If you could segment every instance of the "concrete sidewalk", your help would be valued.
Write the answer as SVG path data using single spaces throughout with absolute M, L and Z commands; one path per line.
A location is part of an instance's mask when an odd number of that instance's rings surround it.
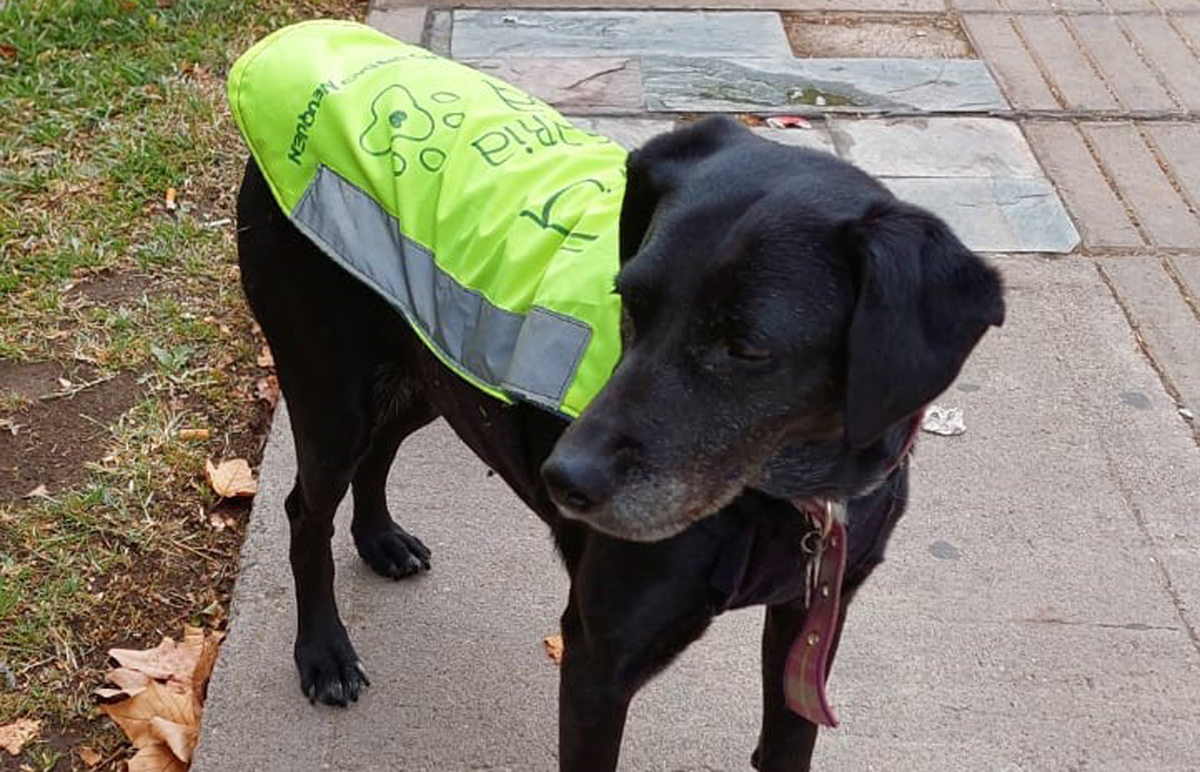
M 893 540 L 888 560 L 854 603 L 830 693 L 844 722 L 818 742 L 817 769 L 884 770 L 1198 770 L 1200 724 L 1200 460 L 1190 410 L 1200 412 L 1200 245 L 1189 238 L 1200 171 L 1185 153 L 1177 164 L 1159 151 L 1187 145 L 1195 128 L 1187 103 L 1197 92 L 1149 69 L 1173 102 L 1166 115 L 1138 108 L 1118 72 L 1099 71 L 1087 37 L 1114 19 L 1123 37 L 1145 26 L 1166 23 L 1189 56 L 1191 14 L 1114 16 L 1098 1 L 1055 14 L 1048 3 L 961 3 L 973 46 L 988 59 L 984 70 L 962 58 L 961 75 L 898 112 L 894 100 L 862 110 L 888 119 L 833 113 L 806 132 L 775 132 L 778 140 L 814 143 L 855 161 L 884 178 L 902 196 L 924 199 L 991 256 L 1008 280 L 1009 323 L 989 336 L 940 403 L 964 408 L 968 432 L 955 439 L 923 435 L 915 463 L 910 513 Z M 555 770 L 557 673 L 540 639 L 556 630 L 566 584 L 543 526 L 439 423 L 410 439 L 392 471 L 390 502 L 398 519 L 434 549 L 434 569 L 427 576 L 395 584 L 374 576 L 355 556 L 343 510 L 334 543 L 341 613 L 372 678 L 367 695 L 349 710 L 312 707 L 300 695 L 290 653 L 295 621 L 282 504 L 295 470 L 285 410 L 279 410 L 261 470 L 229 631 L 209 692 L 195 769 Z M 506 11 L 500 15 L 403 9 L 372 13 L 372 22 L 526 81 L 632 145 L 677 119 L 647 96 L 696 94 L 694 78 L 733 73 L 751 84 L 733 94 L 852 67 L 844 82 L 866 83 L 865 71 L 916 79 L 928 64 L 795 62 L 776 50 L 768 63 L 753 57 L 764 43 L 777 44 L 770 17 L 727 17 L 721 57 L 697 54 L 706 32 L 699 17 L 612 17 L 604 34 L 588 35 L 576 20 Z M 758 729 L 758 609 L 721 617 L 704 639 L 640 695 L 632 710 L 623 751 L 622 769 L 641 770 L 746 770 Z M 1111 113 L 1077 112 L 1032 29 L 1061 29 L 1112 99 Z M 882 11 L 883 0 L 798 0 L 780 5 Z M 580 93 L 589 74 L 606 68 L 626 79 Z M 908 0 L 907 10 L 946 11 L 940 0 Z M 573 56 L 546 52 L 566 39 L 582 40 Z M 976 99 L 1002 100 L 996 109 L 963 112 Z M 1037 76 L 1051 101 L 1034 110 Z M 675 47 L 668 81 L 660 47 Z M 515 13 L 525 38 L 504 30 Z

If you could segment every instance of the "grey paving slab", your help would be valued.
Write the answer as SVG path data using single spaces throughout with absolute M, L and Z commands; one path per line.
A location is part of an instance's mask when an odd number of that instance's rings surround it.
M 1174 189 L 1148 148 L 1135 125 L 1127 123 L 1084 123 L 1081 128 L 1092 144 L 1101 162 L 1135 212 L 1150 237 L 1160 246 L 1190 248 L 1200 244 L 1200 223 Z
M 1185 291 L 1197 308 L 1200 308 L 1200 256 L 1193 255 L 1189 256 L 1180 255 L 1169 258 L 1169 262 L 1185 287 Z
M 423 6 L 384 8 L 372 7 L 364 20 L 367 25 L 384 32 L 404 42 L 418 45 L 423 42 L 423 35 L 429 9 Z
M 431 14 L 428 32 L 428 48 L 433 52 L 446 57 L 451 56 L 451 40 L 453 29 L 453 13 L 448 10 L 433 10 Z
M 628 150 L 635 149 L 659 134 L 671 131 L 675 126 L 675 121 L 646 118 L 623 118 L 580 116 L 569 115 L 569 120 L 580 128 L 607 136 Z
M 1177 286 L 1164 269 L 1163 261 L 1156 257 L 1126 257 L 1103 261 L 1102 267 L 1105 274 L 1111 278 L 1126 309 L 1133 319 L 1156 361 L 1179 392 L 1185 406 L 1200 416 L 1200 322 L 1182 296 Z
M 507 56 L 632 56 L 644 54 L 727 57 L 773 57 L 790 55 L 790 48 L 778 14 L 769 12 L 649 11 L 546 11 L 513 9 L 501 11 L 485 10 L 460 10 L 454 12 L 454 33 L 451 50 L 456 59 Z
M 962 20 L 967 31 L 976 48 L 986 60 L 1006 94 L 1016 108 L 1058 110 L 1059 105 L 1026 47 L 1014 30 L 1013 23 L 1008 17 L 991 14 L 964 14 Z
M 1056 16 L 1020 16 L 1017 25 L 1033 53 L 1041 63 L 1043 72 L 1052 82 L 1066 107 L 1073 110 L 1117 110 L 1118 105 L 1106 86 L 1064 25 L 1064 20 Z
M 996 118 L 954 117 L 848 120 L 835 117 L 830 119 L 830 127 L 844 157 L 874 175 L 913 177 L 1003 177 L 1015 178 L 1042 177 L 1042 171 L 1018 125 L 1011 121 Z
M 1150 61 L 1170 86 L 1174 95 L 1184 107 L 1193 110 L 1200 109 L 1200 62 L 1164 17 L 1148 15 L 1124 15 L 1120 21 L 1132 35 L 1140 53 Z
M 1078 227 L 1084 244 L 1089 247 L 1130 247 L 1143 245 L 1144 241 L 1126 212 L 1125 207 L 1099 169 L 1077 128 L 1069 123 L 1055 121 L 1027 122 L 1024 127 L 1033 148 L 1064 199 L 1068 209 Z
M 1194 770 L 1194 728 L 1200 720 L 1200 655 L 1188 633 L 1200 620 L 1200 521 L 1195 516 L 1200 453 L 1125 324 L 1122 313 L 1091 262 L 1024 258 L 999 260 L 1008 281 L 1009 317 L 1005 327 L 989 336 L 941 402 L 964 408 L 969 431 L 959 438 L 922 437 L 909 510 L 883 565 L 852 607 L 830 689 L 844 726 L 821 736 L 815 768 L 919 772 L 967 769 L 1036 772 L 1067 769 Z M 295 468 L 282 409 L 267 449 L 232 609 L 230 633 L 214 673 L 194 769 L 198 772 L 392 769 L 409 772 L 481 769 L 541 772 L 554 768 L 556 672 L 540 651 L 539 638 L 554 628 L 565 587 L 543 527 L 438 424 L 404 446 L 388 490 L 397 517 L 434 547 L 435 570 L 416 581 L 394 583 L 376 578 L 353 557 L 344 511 L 334 543 L 341 607 L 375 684 L 358 704 L 346 711 L 310 707 L 299 695 L 289 655 L 294 626 L 282 501 Z M 622 769 L 640 772 L 746 769 L 757 731 L 757 642 L 760 612 L 728 614 L 633 704 Z
M 673 111 L 740 111 L 813 113 L 842 111 L 865 112 L 911 111 L 955 112 L 1003 109 L 1008 106 L 982 61 L 951 59 L 713 59 L 655 56 L 642 59 L 643 85 L 649 109 Z
M 766 127 L 753 128 L 754 133 L 772 141 L 785 145 L 809 148 L 837 154 L 837 150 L 832 135 L 827 126 L 815 122 L 811 129 L 777 129 Z
M 623 57 L 599 57 L 515 58 L 461 59 L 464 63 L 503 80 L 536 96 L 562 110 L 579 114 L 592 113 L 610 114 L 640 112 L 644 105 L 638 59 Z
M 1194 123 L 1145 122 L 1141 125 L 1169 167 L 1173 175 L 1195 206 L 1200 204 L 1200 126 Z
M 969 248 L 984 252 L 1031 252 L 1068 253 L 1079 243 L 1079 236 L 1051 184 L 1044 178 L 923 178 L 886 178 L 882 180 L 898 197 L 924 207 L 942 217 Z
M 1069 22 L 1092 54 L 1092 58 L 1124 106 L 1129 109 L 1158 111 L 1178 109 L 1175 101 L 1159 81 L 1154 71 L 1148 66 L 1123 33 L 1116 18 L 1112 16 L 1093 14 L 1074 17 Z

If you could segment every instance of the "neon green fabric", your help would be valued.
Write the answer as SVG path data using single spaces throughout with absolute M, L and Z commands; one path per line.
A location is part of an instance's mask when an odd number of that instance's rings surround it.
M 540 308 L 587 325 L 591 334 L 558 409 L 572 417 L 579 414 L 608 379 L 619 357 L 619 298 L 611 291 L 618 266 L 618 224 L 625 183 L 625 151 L 608 139 L 574 127 L 548 105 L 501 81 L 353 22 L 313 21 L 284 28 L 259 41 L 235 63 L 228 80 L 229 99 L 236 122 L 283 212 L 294 216 L 322 167 L 364 193 L 396 219 L 403 236 L 427 249 L 442 272 L 498 308 L 521 315 Z M 427 332 L 415 329 L 447 365 L 485 391 L 508 401 L 512 396 L 439 348 Z

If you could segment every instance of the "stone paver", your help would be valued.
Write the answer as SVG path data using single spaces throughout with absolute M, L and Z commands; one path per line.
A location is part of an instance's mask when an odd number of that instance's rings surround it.
M 830 119 L 831 128 L 846 159 L 875 175 L 891 177 L 1042 177 L 1042 172 L 1017 124 L 1002 119 L 969 117 L 955 118 L 938 117 L 926 119 L 876 119 L 858 120 Z
M 1174 256 L 1169 258 L 1169 262 L 1176 273 L 1180 278 L 1197 311 L 1200 312 L 1200 255 L 1192 255 L 1190 256 Z M 1196 414 L 1200 417 L 1200 411 Z
M 428 36 L 428 46 L 431 51 L 441 56 L 450 57 L 451 40 L 453 28 L 453 12 L 446 10 L 432 11 L 432 17 L 429 23 Z
M 971 60 L 871 59 L 706 59 L 686 57 L 645 57 L 642 61 L 643 85 L 650 110 L 693 112 L 734 112 L 747 110 L 761 112 L 918 111 L 958 112 L 1003 109 L 1008 105 L 982 62 Z
M 643 100 L 638 59 L 592 57 L 588 58 L 559 57 L 555 58 L 517 58 L 465 59 L 464 63 L 503 80 L 544 100 L 562 111 L 580 114 L 596 113 L 603 114 L 641 112 Z
M 1124 205 L 1110 187 L 1095 162 L 1077 129 L 1069 123 L 1057 122 L 1028 122 L 1024 127 L 1034 150 L 1064 199 L 1068 209 L 1073 215 L 1084 244 L 1088 247 L 1136 247 L 1145 243 L 1127 214 Z
M 1061 253 L 1070 252 L 1078 243 L 1079 237 L 1056 194 L 1053 186 L 1044 178 L 924 178 L 886 178 L 882 181 L 900 198 L 927 208 L 944 219 L 968 248 L 985 252 L 1040 252 Z
M 1135 211 L 1147 233 L 1156 244 L 1167 247 L 1193 248 L 1200 243 L 1200 224 L 1174 190 L 1162 172 L 1134 125 L 1126 123 L 1084 123 L 1082 129 L 1095 148 L 1101 162 Z
M 418 45 L 422 43 L 423 34 L 428 14 L 428 8 L 421 6 L 416 7 L 372 8 L 366 16 L 365 23 L 370 26 L 386 33 L 404 42 Z
M 572 123 L 583 129 L 601 134 L 608 137 L 629 150 L 635 149 L 659 134 L 672 130 L 675 126 L 674 121 L 644 118 L 621 118 L 574 116 L 568 116 Z
M 1142 126 L 1169 166 L 1173 175 L 1190 198 L 1193 205 L 1200 205 L 1200 125 L 1177 123 L 1146 123 Z
M 1059 105 L 1023 43 L 1014 30 L 1010 20 L 1004 16 L 971 14 L 963 16 L 963 23 L 975 47 L 986 60 L 1014 107 L 1024 109 L 1057 110 Z
M 1078 48 L 1061 19 L 1053 16 L 1024 16 L 1019 18 L 1018 25 L 1032 51 L 1041 62 L 1043 71 L 1052 80 L 1067 109 L 1104 110 L 1116 109 L 1118 105 L 1083 53 Z
M 1140 51 L 1158 70 L 1171 87 L 1174 94 L 1184 107 L 1191 110 L 1200 110 L 1200 62 L 1164 17 L 1145 15 L 1122 16 L 1122 21 L 1137 43 Z
M 1194 517 L 1200 458 L 1184 423 L 1134 343 L 1121 311 L 1088 260 L 1001 259 L 1008 285 L 1009 316 L 1005 327 L 988 336 L 942 402 L 965 409 L 969 432 L 959 438 L 922 437 L 909 510 L 881 567 L 852 607 L 830 689 L 844 725 L 821 736 L 816 768 L 924 772 L 969 769 L 1033 772 L 1081 769 L 1194 770 L 1193 730 L 1200 718 L 1200 658 L 1187 630 L 1200 618 L 1200 522 Z M 334 542 L 340 605 L 374 684 L 349 711 L 308 706 L 299 693 L 290 653 L 294 625 L 282 503 L 295 468 L 283 409 L 269 442 L 231 614 L 230 631 L 211 685 L 194 772 L 394 769 L 411 772 L 481 769 L 543 772 L 555 768 L 556 672 L 541 652 L 540 637 L 554 630 L 565 587 L 545 530 L 440 424 L 414 437 L 402 450 L 388 492 L 394 513 L 433 547 L 435 568 L 419 580 L 395 583 L 374 577 L 354 556 L 343 510 Z M 746 768 L 757 730 L 759 610 L 728 615 L 634 702 L 621 767 L 632 772 Z
M 778 14 L 762 12 L 648 11 L 599 11 L 462 10 L 454 12 L 454 32 L 451 50 L 455 58 L 476 58 L 506 56 L 577 56 L 584 49 L 592 55 L 630 56 L 648 54 L 744 58 L 789 56 L 790 48 Z
M 1124 36 L 1116 19 L 1110 16 L 1087 15 L 1072 18 L 1070 22 L 1091 52 L 1093 60 L 1126 108 L 1134 110 L 1167 111 L 1177 109 L 1176 103 L 1160 83 L 1153 71 L 1149 68 Z
M 1181 295 L 1176 285 L 1164 270 L 1160 259 L 1154 257 L 1107 259 L 1102 264 L 1103 272 L 1111 278 L 1125 307 L 1153 352 L 1156 361 L 1176 388 L 1186 406 L 1200 415 L 1200 323 Z

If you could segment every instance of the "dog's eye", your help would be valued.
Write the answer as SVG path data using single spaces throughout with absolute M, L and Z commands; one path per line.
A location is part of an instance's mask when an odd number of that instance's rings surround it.
M 770 361 L 772 353 L 769 349 L 740 340 L 735 340 L 727 343 L 727 349 L 730 356 L 736 359 L 754 363 L 762 363 Z

